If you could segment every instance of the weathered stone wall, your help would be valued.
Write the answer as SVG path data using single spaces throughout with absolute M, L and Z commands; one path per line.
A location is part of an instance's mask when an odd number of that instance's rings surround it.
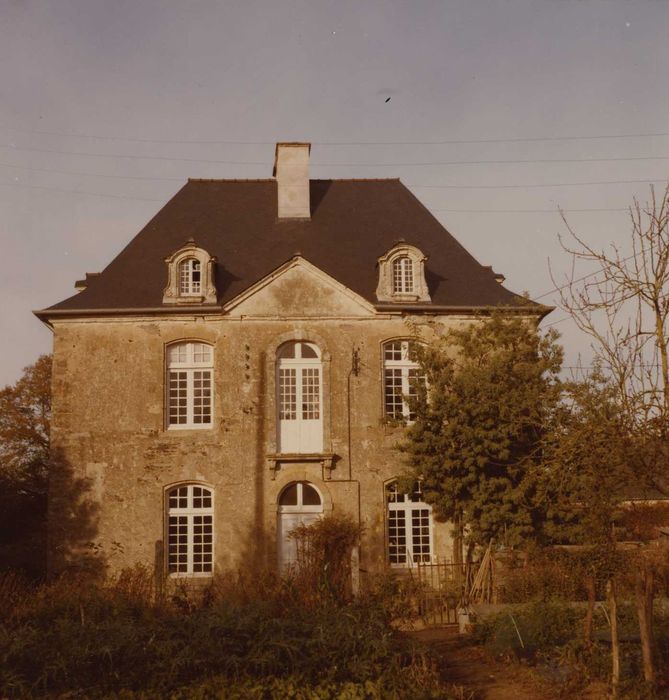
M 277 498 L 283 486 L 298 479 L 313 482 L 324 496 L 326 510 L 348 513 L 361 520 L 364 534 L 361 549 L 361 568 L 374 571 L 385 566 L 385 517 L 384 484 L 402 472 L 402 455 L 394 447 L 403 430 L 386 424 L 383 417 L 382 342 L 412 335 L 401 316 L 371 316 L 350 319 L 314 318 L 301 320 L 185 316 L 181 318 L 60 320 L 54 322 L 54 412 L 52 440 L 59 468 L 54 471 L 50 503 L 51 535 L 49 560 L 53 572 L 73 558 L 88 555 L 92 565 L 101 560 L 112 571 L 138 563 L 164 569 L 165 488 L 181 481 L 202 481 L 215 491 L 215 566 L 219 570 L 276 560 Z M 323 355 L 324 451 L 337 455 L 331 474 L 318 462 L 282 463 L 274 473 L 266 456 L 276 451 L 275 352 L 280 343 L 292 338 L 315 341 Z M 210 430 L 167 430 L 165 416 L 165 351 L 170 342 L 199 339 L 214 346 L 214 423 Z M 434 544 L 439 559 L 451 558 L 450 527 L 436 522 Z M 433 318 L 428 333 L 441 324 L 458 321 Z M 359 373 L 353 372 L 353 351 L 358 353 Z

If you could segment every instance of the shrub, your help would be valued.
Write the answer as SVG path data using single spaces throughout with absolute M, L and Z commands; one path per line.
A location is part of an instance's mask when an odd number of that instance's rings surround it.
M 477 628 L 477 638 L 491 654 L 534 660 L 539 653 L 545 653 L 577 637 L 580 631 L 581 616 L 580 612 L 564 604 L 558 603 L 541 603 L 537 602 L 505 611 L 482 621 Z
M 332 515 L 321 518 L 309 525 L 301 525 L 291 531 L 289 536 L 297 542 L 297 561 L 292 570 L 292 577 L 297 585 L 312 594 L 312 600 L 305 603 L 313 603 L 325 597 L 340 602 L 350 600 L 352 596 L 352 578 L 351 559 L 353 548 L 358 544 L 360 537 L 360 527 L 350 517 L 339 515 Z
M 399 697 L 414 696 L 439 697 L 434 666 L 423 650 L 391 629 L 387 613 L 373 597 L 343 604 L 327 598 L 307 608 L 293 594 L 294 583 L 267 578 L 267 587 L 245 600 L 223 597 L 227 584 L 204 596 L 155 596 L 147 571 L 135 570 L 102 587 L 66 579 L 26 592 L 14 610 L 0 625 L 0 697 L 26 697 L 77 692 L 89 698 L 124 692 L 129 697 L 159 697 L 177 693 L 176 697 L 210 697 L 210 683 L 239 689 L 238 697 L 272 697 L 260 694 L 261 688 L 283 688 L 289 698 L 288 688 L 313 687 L 324 697 Z

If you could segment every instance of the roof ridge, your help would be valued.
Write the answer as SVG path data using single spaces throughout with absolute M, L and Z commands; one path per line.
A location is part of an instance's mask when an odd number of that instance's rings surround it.
M 310 182 L 400 182 L 400 177 L 393 177 L 391 178 L 310 178 Z M 271 182 L 275 182 L 277 178 L 195 178 L 189 177 L 186 182 Z

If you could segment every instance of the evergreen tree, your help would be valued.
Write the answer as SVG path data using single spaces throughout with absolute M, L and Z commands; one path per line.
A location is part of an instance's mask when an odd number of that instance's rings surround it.
M 511 546 L 540 538 L 543 518 L 537 499 L 537 475 L 542 456 L 542 439 L 560 394 L 559 374 L 562 354 L 554 333 L 542 336 L 530 320 L 493 313 L 490 317 L 449 330 L 435 342 L 417 350 L 417 358 L 423 368 L 429 389 L 420 389 L 414 403 L 416 420 L 407 430 L 407 438 L 401 448 L 408 454 L 409 478 L 419 478 L 427 501 L 433 504 L 436 514 L 455 523 L 457 531 L 465 534 L 470 544 L 486 544 L 492 539 Z

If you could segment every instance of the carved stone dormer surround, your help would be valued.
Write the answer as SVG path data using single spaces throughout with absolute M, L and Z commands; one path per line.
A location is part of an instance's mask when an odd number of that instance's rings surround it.
M 208 304 L 217 302 L 217 294 L 215 284 L 215 268 L 216 258 L 203 249 L 198 247 L 193 239 L 189 239 L 184 246 L 165 259 L 168 270 L 168 283 L 163 294 L 163 304 Z M 200 265 L 200 286 L 201 292 L 197 294 L 182 294 L 180 290 L 180 279 L 179 272 L 181 263 L 189 259 L 193 259 L 198 261 Z
M 425 264 L 427 257 L 416 246 L 403 242 L 399 242 L 384 255 L 378 259 L 378 283 L 376 291 L 376 297 L 379 302 L 427 302 L 431 301 L 425 277 Z M 411 262 L 413 273 L 413 290 L 409 292 L 403 291 L 399 292 L 394 289 L 393 268 L 393 263 L 400 258 L 408 258 Z

